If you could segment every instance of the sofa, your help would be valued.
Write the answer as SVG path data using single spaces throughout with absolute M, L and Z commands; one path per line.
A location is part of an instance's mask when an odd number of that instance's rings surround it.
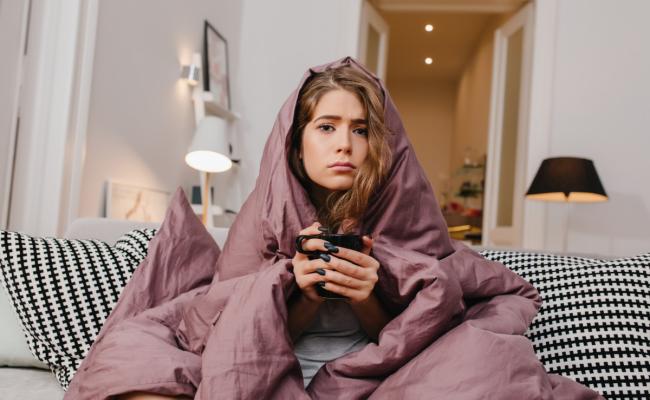
M 586 360 L 600 345 L 573 352 L 572 347 L 580 348 L 593 333 L 593 328 L 583 329 L 583 321 L 576 321 L 585 310 L 578 308 L 571 313 L 567 311 L 573 294 L 566 295 L 566 290 L 578 290 L 577 298 L 582 298 L 582 281 L 587 294 L 582 303 L 593 306 L 592 290 L 586 286 L 593 284 L 602 285 L 598 280 L 612 260 L 602 256 L 578 254 L 562 255 L 511 249 L 507 250 L 473 247 L 487 258 L 502 262 L 535 285 L 542 295 L 545 304 L 526 335 L 533 341 L 538 357 L 550 372 L 562 373 L 598 390 L 609 398 L 649 398 L 644 395 L 650 393 L 648 373 L 650 364 L 647 322 L 642 326 L 633 325 L 640 330 L 632 336 L 632 346 L 626 349 L 625 360 L 608 364 L 611 355 L 605 360 Z M 8 300 L 6 293 L 0 289 L 0 385 L 0 398 L 25 400 L 38 399 L 63 399 L 64 391 L 46 365 L 36 359 L 29 351 L 18 319 Z M 100 218 L 87 218 L 74 221 L 64 236 L 70 239 L 95 239 L 114 244 L 124 233 L 137 229 L 156 229 L 158 224 L 111 220 Z M 647 258 L 640 263 L 633 262 L 633 272 L 645 279 L 634 292 L 640 300 L 641 316 L 648 315 Z M 612 326 L 604 326 L 602 330 L 607 337 L 604 346 L 611 347 L 612 341 L 620 337 L 622 342 L 630 344 L 630 337 L 611 331 L 604 332 Z M 224 244 L 228 232 L 227 228 L 210 228 L 210 233 L 220 247 Z M 613 315 L 620 310 L 622 303 L 605 303 L 604 315 Z M 568 338 L 575 328 L 586 335 Z M 601 375 L 611 373 L 611 380 L 599 380 Z M 623 373 L 624 379 L 617 375 L 621 365 Z M 620 263 L 614 264 L 619 271 L 624 269 Z M 584 276 L 596 276 L 595 283 Z M 619 383 L 619 387 L 612 387 L 612 382 Z M 586 270 L 597 272 L 585 275 Z M 624 292 L 623 297 L 627 299 L 630 295 Z M 619 327 L 620 317 L 614 325 Z M 635 314 L 631 318 L 638 319 L 639 315 Z M 621 355 L 615 352 L 614 357 Z

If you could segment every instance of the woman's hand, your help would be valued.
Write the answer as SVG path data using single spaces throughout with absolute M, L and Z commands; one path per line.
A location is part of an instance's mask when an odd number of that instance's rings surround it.
M 322 303 L 325 299 L 318 295 L 315 288 L 315 284 L 324 281 L 324 277 L 316 272 L 320 269 L 324 268 L 324 261 L 320 259 L 310 260 L 306 254 L 296 252 L 292 260 L 294 274 L 297 283 L 303 295 L 309 300 L 316 303 Z M 328 250 L 324 247 L 324 240 L 313 238 L 303 241 L 302 246 L 303 250 L 312 251 L 318 250 L 325 252 Z M 322 233 L 317 229 L 322 225 L 315 221 L 312 225 L 300 231 L 298 235 L 312 235 Z
M 380 263 L 370 255 L 373 243 L 373 240 L 367 236 L 362 236 L 363 248 L 361 252 L 341 247 L 329 246 L 329 256 L 324 258 L 325 282 L 323 288 L 331 292 L 347 297 L 350 304 L 358 304 L 363 303 L 368 300 L 378 280 L 378 271 Z

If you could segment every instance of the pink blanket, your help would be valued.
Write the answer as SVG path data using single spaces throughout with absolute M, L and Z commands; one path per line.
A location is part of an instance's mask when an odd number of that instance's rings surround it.
M 198 399 L 496 399 L 601 399 L 597 393 L 569 379 L 547 373 L 535 355 L 531 342 L 522 335 L 542 304 L 537 289 L 500 263 L 489 261 L 462 244 L 451 240 L 432 190 L 416 158 L 395 107 L 383 83 L 350 57 L 310 69 L 281 109 L 265 148 L 258 180 L 232 227 L 222 253 L 210 242 L 179 189 L 163 225 L 150 247 L 149 254 L 125 289 L 117 305 L 69 387 L 66 399 L 106 399 L 113 395 L 138 390 L 162 394 L 194 396 Z M 394 317 L 382 330 L 378 342 L 325 364 L 305 389 L 287 327 L 287 300 L 297 288 L 292 273 L 295 234 L 316 220 L 316 212 L 304 190 L 289 169 L 285 151 L 298 91 L 313 72 L 347 65 L 362 70 L 378 84 L 385 96 L 385 121 L 391 133 L 390 142 L 393 158 L 389 179 L 378 189 L 357 233 L 370 231 L 375 239 L 372 254 L 381 264 L 375 294 Z

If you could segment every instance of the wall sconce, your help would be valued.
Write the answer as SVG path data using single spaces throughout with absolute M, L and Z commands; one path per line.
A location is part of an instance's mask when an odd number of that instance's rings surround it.
M 201 63 L 200 56 L 197 57 L 197 54 L 193 54 L 192 63 L 189 65 L 183 65 L 181 69 L 181 75 L 180 73 L 181 78 L 186 80 L 189 85 L 194 86 L 198 84 L 200 77 L 200 73 L 201 69 L 200 67 Z

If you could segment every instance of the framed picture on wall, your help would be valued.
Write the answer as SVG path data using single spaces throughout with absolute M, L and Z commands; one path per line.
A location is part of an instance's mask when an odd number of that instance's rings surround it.
M 115 219 L 139 221 L 144 222 L 163 222 L 167 208 L 171 199 L 171 193 L 166 191 L 142 187 L 108 180 L 106 190 L 106 217 L 110 219 Z
M 203 82 L 205 91 L 212 93 L 215 103 L 224 109 L 231 110 L 229 84 L 228 61 L 227 43 L 225 38 L 205 19 L 204 26 L 203 57 Z

